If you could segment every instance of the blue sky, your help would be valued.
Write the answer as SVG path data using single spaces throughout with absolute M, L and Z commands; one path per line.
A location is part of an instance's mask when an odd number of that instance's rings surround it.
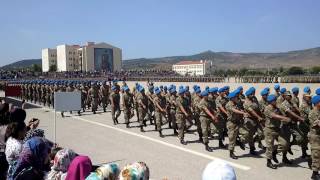
M 54 47 L 59 44 L 81 44 L 87 41 L 106 42 L 122 48 L 124 59 L 147 57 L 157 57 L 177 55 L 189 55 L 208 50 L 217 51 L 248 52 L 276 52 L 316 47 L 320 46 L 320 0 L 314 0 L 175 0 L 79 0 L 75 1 L 67 0 L 55 0 L 51 1 L 37 0 L 10 0 L 0 2 L 0 66 L 22 59 L 41 57 L 41 49 L 47 47 Z

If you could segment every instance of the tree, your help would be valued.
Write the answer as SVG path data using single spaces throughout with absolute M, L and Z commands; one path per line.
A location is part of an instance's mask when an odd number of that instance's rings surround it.
M 52 65 L 49 67 L 49 71 L 52 72 L 56 72 L 57 71 L 57 67 L 54 63 L 54 65 Z
M 315 66 L 311 68 L 310 71 L 311 74 L 319 74 L 320 72 L 320 66 Z
M 41 66 L 37 64 L 32 64 L 31 68 L 33 72 L 41 72 L 42 70 Z
M 290 75 L 300 75 L 304 74 L 304 71 L 302 67 L 292 66 L 294 67 L 291 67 L 287 70 L 287 74 Z

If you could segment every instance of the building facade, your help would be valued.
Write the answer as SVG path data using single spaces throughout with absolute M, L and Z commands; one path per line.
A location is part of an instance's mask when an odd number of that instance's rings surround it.
M 188 75 L 195 76 L 199 76 L 207 74 L 209 70 L 212 66 L 211 61 L 201 60 L 197 61 L 182 61 L 178 63 L 173 65 L 172 70 L 176 72 L 181 75 Z
M 61 72 L 62 71 L 101 71 L 110 72 L 121 71 L 122 63 L 122 50 L 119 48 L 110 45 L 106 43 L 101 43 L 87 42 L 87 44 L 82 46 L 76 45 L 58 45 L 56 51 L 56 59 L 57 71 Z M 43 68 L 44 73 L 49 70 Z M 45 60 L 43 57 L 42 62 L 43 60 L 43 64 Z
M 48 72 L 50 69 L 50 67 L 54 67 L 55 66 L 56 68 L 57 64 L 57 50 L 55 49 L 45 48 L 47 49 L 42 49 L 42 68 L 43 72 Z

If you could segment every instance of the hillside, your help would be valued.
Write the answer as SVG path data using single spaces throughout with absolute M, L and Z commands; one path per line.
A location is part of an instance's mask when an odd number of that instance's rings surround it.
M 256 69 L 257 68 L 274 68 L 283 66 L 284 67 L 300 66 L 301 67 L 320 66 L 320 47 L 310 49 L 277 53 L 243 53 L 221 52 L 206 51 L 198 54 L 187 56 L 178 56 L 158 58 L 144 58 L 128 60 L 123 62 L 124 66 L 124 69 L 147 68 L 171 68 L 172 64 L 176 63 L 182 60 L 195 60 L 204 59 L 211 60 L 216 68 L 223 68 L 234 69 L 243 67 Z
M 8 70 L 15 69 L 25 68 L 30 67 L 34 64 L 37 64 L 41 66 L 41 59 L 24 59 L 26 60 L 22 60 L 6 65 L 1 67 L 0 69 Z
M 298 66 L 303 67 L 320 66 L 320 47 L 308 49 L 293 51 L 277 53 L 242 53 L 224 52 L 220 52 L 206 51 L 198 54 L 186 56 L 175 56 L 155 58 L 144 58 L 125 60 L 123 62 L 123 69 L 149 69 L 153 68 L 160 69 L 171 69 L 172 65 L 182 60 L 201 60 L 199 59 L 212 60 L 214 67 L 221 69 L 235 69 L 244 67 L 252 69 L 271 68 L 287 67 Z M 37 64 L 41 65 L 41 59 L 32 59 L 28 60 L 23 60 L 1 67 L 1 69 L 11 69 L 29 67 L 33 64 Z

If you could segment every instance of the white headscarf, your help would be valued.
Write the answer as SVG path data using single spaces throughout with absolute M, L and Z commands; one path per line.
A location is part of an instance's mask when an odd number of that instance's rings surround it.
M 236 180 L 236 175 L 234 170 L 230 165 L 225 162 L 221 160 L 214 160 L 207 165 L 203 172 L 202 176 L 202 180 Z

